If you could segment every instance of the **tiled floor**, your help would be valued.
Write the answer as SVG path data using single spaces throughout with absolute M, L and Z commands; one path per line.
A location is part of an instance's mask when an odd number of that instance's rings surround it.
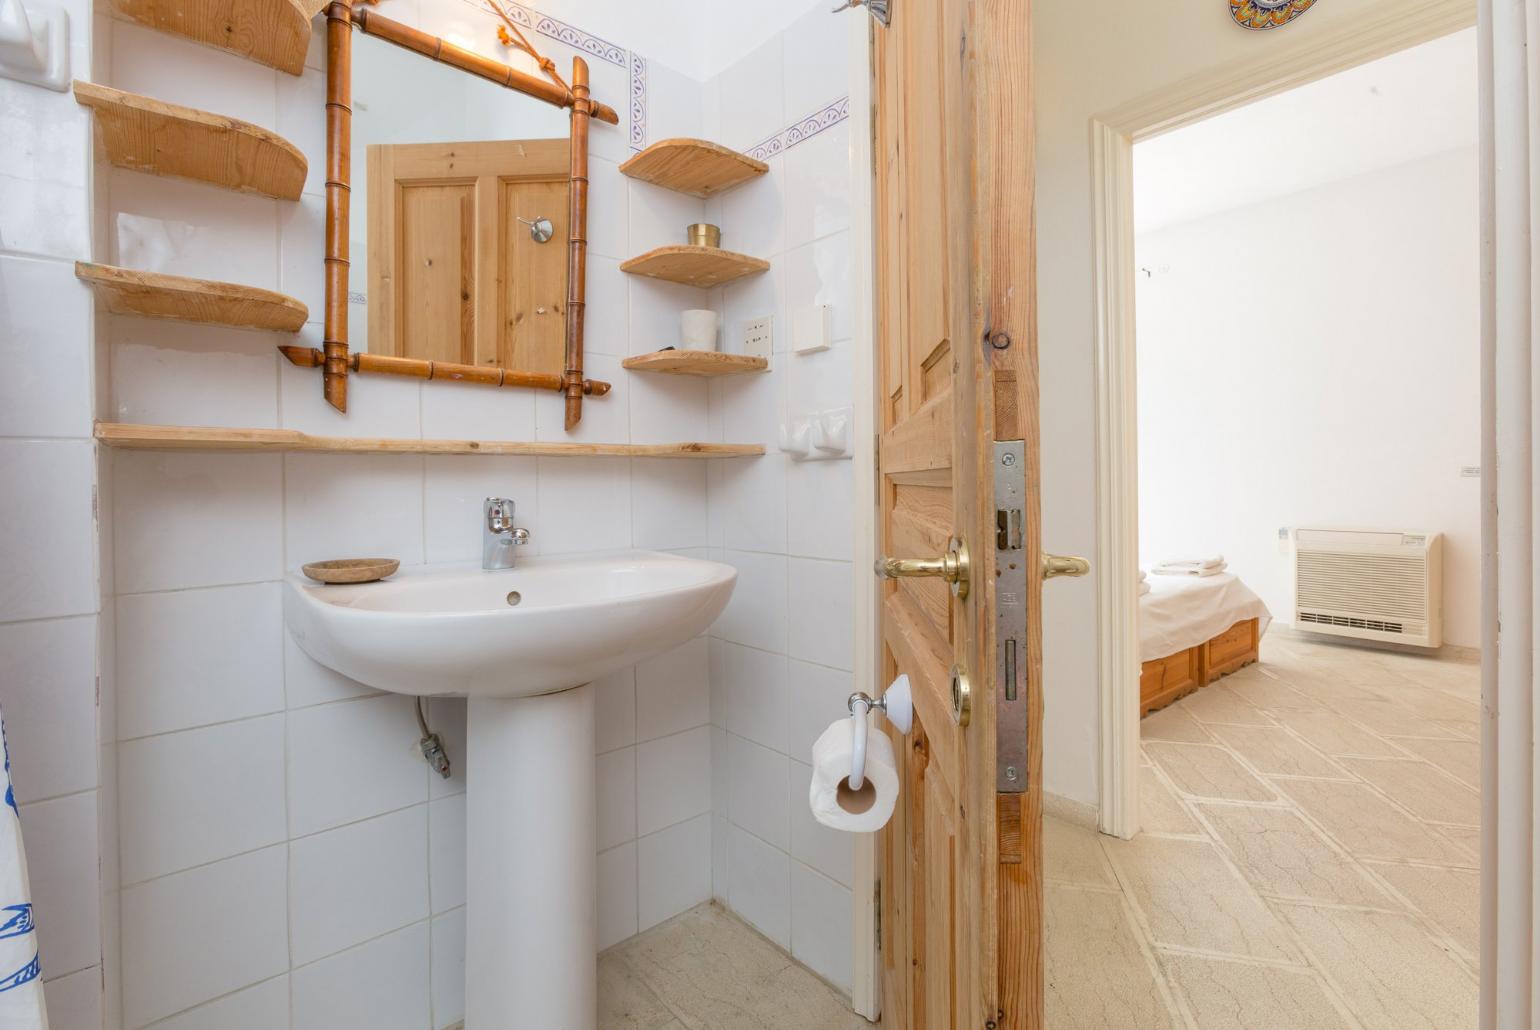
M 1479 667 L 1473 663 L 1408 656 L 1268 635 L 1259 662 L 1144 720 L 1141 798 L 1144 832 L 1127 843 L 1051 818 L 1046 825 L 1048 1030 L 1337 1030 L 1465 1030 L 1477 1024 L 1479 756 Z
M 709 902 L 603 952 L 599 962 L 599 1030 L 853 1030 L 872 1026 L 850 1010 L 848 1000 L 772 943 L 716 904 Z

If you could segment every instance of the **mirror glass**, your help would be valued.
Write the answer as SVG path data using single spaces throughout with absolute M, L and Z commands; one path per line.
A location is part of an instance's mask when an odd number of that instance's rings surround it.
M 352 348 L 372 353 L 561 375 L 563 364 L 567 288 L 568 112 L 356 31 L 353 38 L 353 89 L 349 329 Z

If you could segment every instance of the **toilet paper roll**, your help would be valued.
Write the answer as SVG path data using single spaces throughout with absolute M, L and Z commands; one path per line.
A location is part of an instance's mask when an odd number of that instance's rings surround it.
M 813 770 L 809 793 L 810 810 L 818 822 L 833 829 L 851 832 L 873 832 L 885 825 L 894 810 L 899 788 L 899 777 L 892 746 L 887 735 L 875 726 L 869 726 L 864 782 L 860 790 L 852 790 L 849 785 L 854 733 L 852 718 L 845 718 L 831 724 L 815 742 L 812 752 Z

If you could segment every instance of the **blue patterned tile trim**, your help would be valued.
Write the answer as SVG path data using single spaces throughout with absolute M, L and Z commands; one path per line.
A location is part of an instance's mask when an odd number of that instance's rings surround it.
M 748 156 L 762 161 L 778 155 L 788 149 L 847 119 L 849 115 L 849 99 L 847 95 L 834 101 L 820 110 L 791 124 L 763 142 L 747 150 Z
M 647 61 L 640 55 L 632 51 L 629 55 L 630 68 L 629 107 L 630 122 L 629 129 L 629 145 L 633 151 L 642 151 L 647 145 Z

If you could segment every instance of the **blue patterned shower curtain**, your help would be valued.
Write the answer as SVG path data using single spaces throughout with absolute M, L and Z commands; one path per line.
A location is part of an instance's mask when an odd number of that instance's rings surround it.
M 4 736 L 4 718 L 0 713 L 0 746 L 4 749 L 5 807 L 0 813 L 0 1030 L 47 1030 L 48 1025 L 43 994 L 39 954 L 18 810 L 11 781 L 9 753 Z

